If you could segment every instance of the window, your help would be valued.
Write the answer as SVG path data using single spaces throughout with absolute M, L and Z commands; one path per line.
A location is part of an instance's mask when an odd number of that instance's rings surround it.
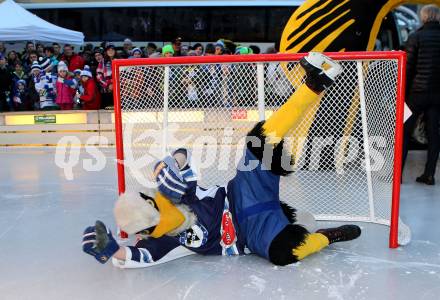
M 99 17 L 99 9 L 43 9 L 41 10 L 33 10 L 32 12 L 38 16 L 49 22 L 68 29 L 79 31 L 83 32 L 87 41 L 97 41 L 101 40 L 101 34 L 102 24 Z
M 130 8 L 95 8 L 61 9 L 44 9 L 32 10 L 35 14 L 50 22 L 63 27 L 83 32 L 87 41 L 121 41 L 128 37 L 135 41 L 170 41 L 177 36 L 181 36 L 185 42 L 214 42 L 220 38 L 224 38 L 240 42 L 274 42 L 279 40 L 283 29 L 294 9 L 289 7 L 179 7 L 139 8 L 134 7 Z
M 247 42 L 263 42 L 266 40 L 265 31 L 266 24 L 265 19 L 266 9 L 257 7 L 232 7 L 228 8 L 214 8 L 211 12 L 211 36 L 213 41 L 219 38 L 226 38 L 234 41 Z
M 128 37 L 134 40 L 152 40 L 154 31 L 153 24 L 153 9 L 143 8 L 108 8 L 102 10 L 102 40 L 111 41 L 121 41 Z
M 209 9 L 205 8 L 157 8 L 155 11 L 155 34 L 156 40 L 163 41 L 169 41 L 179 36 L 183 38 L 186 41 L 204 41 L 209 39 L 208 35 L 209 17 Z
M 266 39 L 271 41 L 276 42 L 280 41 L 283 30 L 291 16 L 294 12 L 296 8 L 284 7 L 274 7 L 268 9 L 267 24 L 266 29 L 267 27 L 267 37 Z

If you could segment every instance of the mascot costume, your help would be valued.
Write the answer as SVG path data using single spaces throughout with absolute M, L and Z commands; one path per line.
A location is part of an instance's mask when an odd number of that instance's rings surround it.
M 235 177 L 224 186 L 217 186 L 206 189 L 199 187 L 190 165 L 189 152 L 185 149 L 178 149 L 155 166 L 154 175 L 158 185 L 158 191 L 122 194 L 116 203 L 114 211 L 117 225 L 128 234 L 137 234 L 140 239 L 134 247 L 119 247 L 111 233 L 102 222 L 97 221 L 95 225 L 87 228 L 84 233 L 83 242 L 83 250 L 104 264 L 112 256 L 114 265 L 124 268 L 146 267 L 195 253 L 210 255 L 234 255 L 253 253 L 267 259 L 277 265 L 285 265 L 293 263 L 335 242 L 352 240 L 360 236 L 361 230 L 357 225 L 344 225 L 337 228 L 322 229 L 312 233 L 307 230 L 303 220 L 297 220 L 295 210 L 279 200 L 279 187 L 280 177 L 290 174 L 291 156 L 283 151 L 283 139 L 287 133 L 301 122 L 308 107 L 319 101 L 327 88 L 331 86 L 335 79 L 342 71 L 341 65 L 318 53 L 311 53 L 299 62 L 307 76 L 304 84 L 300 86 L 285 104 L 268 119 L 259 123 L 248 133 L 245 152 Z
M 267 120 L 259 123 L 248 133 L 245 152 L 240 165 L 251 168 L 244 170 L 239 168 L 235 177 L 224 186 L 217 186 L 207 189 L 197 186 L 197 180 L 190 165 L 189 152 L 185 149 L 178 149 L 156 165 L 154 172 L 158 185 L 158 190 L 122 194 L 116 204 L 114 211 L 117 225 L 128 234 L 137 234 L 138 240 L 135 246 L 119 246 L 109 229 L 100 221 L 85 229 L 82 242 L 83 251 L 93 256 L 101 263 L 106 263 L 111 257 L 114 265 L 123 268 L 147 267 L 196 253 L 208 255 L 233 255 L 253 253 L 267 259 L 277 265 L 287 265 L 298 261 L 336 242 L 353 240 L 361 235 L 361 229 L 355 225 L 346 225 L 335 228 L 323 229 L 313 232 L 310 226 L 314 220 L 312 215 L 298 213 L 279 199 L 279 177 L 287 175 L 292 171 L 283 167 L 291 165 L 290 160 L 295 159 L 283 152 L 283 139 L 289 130 L 294 129 L 310 111 L 310 107 L 318 107 L 322 96 L 341 71 L 341 66 L 319 53 L 311 53 L 299 62 L 306 76 L 305 83 L 299 86 L 283 106 Z M 409 2 L 400 0 L 308 0 L 295 11 L 285 28 L 280 45 L 280 52 L 293 53 L 315 51 L 358 51 L 373 50 L 382 20 L 394 7 Z M 418 0 L 414 3 L 433 3 L 428 0 Z M 283 71 L 290 72 L 287 65 Z M 289 162 L 284 164 L 286 156 Z

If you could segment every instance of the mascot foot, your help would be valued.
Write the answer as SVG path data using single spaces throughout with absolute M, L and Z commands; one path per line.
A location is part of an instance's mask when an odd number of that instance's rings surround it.
M 332 60 L 326 56 L 320 53 L 314 52 L 310 52 L 308 55 L 300 60 L 300 64 L 305 71 L 307 75 L 306 84 L 310 89 L 319 94 L 332 85 L 336 78 L 342 71 L 342 66 L 338 63 Z M 324 68 L 324 64 L 328 65 L 331 67 L 327 69 Z
M 359 226 L 355 225 L 345 225 L 335 228 L 321 229 L 317 231 L 316 232 L 316 233 L 320 233 L 327 237 L 329 241 L 329 245 L 330 244 L 337 242 L 348 241 L 358 238 L 361 234 L 361 230 Z

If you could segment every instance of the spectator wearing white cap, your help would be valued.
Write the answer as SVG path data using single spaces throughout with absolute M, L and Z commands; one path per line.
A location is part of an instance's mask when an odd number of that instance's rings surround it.
M 73 79 L 72 79 L 75 84 L 75 90 L 76 90 L 74 98 L 74 105 L 80 106 L 80 102 L 79 98 L 84 92 L 83 85 L 82 87 L 81 80 L 81 74 L 82 70 L 80 69 L 76 69 L 73 73 Z M 78 108 L 80 108 L 79 106 Z
M 215 55 L 223 55 L 225 51 L 225 45 L 223 41 L 222 40 L 218 40 L 215 44 Z
M 86 65 L 83 70 L 82 70 L 80 74 L 81 78 L 84 76 L 91 78 L 93 77 L 90 67 L 87 65 Z
M 28 89 L 31 98 L 34 105 L 34 109 L 37 110 L 40 108 L 39 103 L 40 98 L 38 93 L 35 87 L 36 83 L 40 81 L 40 77 L 44 74 L 43 73 L 39 64 L 37 61 L 34 61 L 31 66 L 30 69 L 30 74 L 31 78 L 29 82 Z
M 81 75 L 80 75 L 82 71 L 81 69 L 76 69 L 75 71 L 74 69 L 73 76 L 73 80 L 75 81 L 77 89 L 80 84 L 81 79 Z
M 132 42 L 129 38 L 126 38 L 124 41 L 123 45 L 123 49 L 121 57 L 124 58 L 130 58 L 128 57 L 132 56 L 133 43 Z
M 84 89 L 83 93 L 79 98 L 82 104 L 82 108 L 85 110 L 99 110 L 101 103 L 101 95 L 98 89 L 95 81 L 93 78 L 90 68 L 86 65 L 81 73 L 81 83 Z
M 34 61 L 31 66 L 30 71 L 31 71 L 31 75 L 35 75 L 36 76 L 41 74 L 42 70 L 40 64 L 39 65 L 38 61 Z
M 39 93 L 39 108 L 45 110 L 59 109 L 55 103 L 56 93 L 56 85 L 57 77 L 51 73 L 52 69 L 52 65 L 49 58 L 40 57 L 38 62 L 43 72 L 39 78 L 36 78 L 35 86 L 35 90 Z
M 58 65 L 58 76 L 56 84 L 56 89 L 57 93 L 55 102 L 59 106 L 61 110 L 72 110 L 74 105 L 73 99 L 74 99 L 76 88 L 76 84 L 73 79 L 69 74 L 67 65 L 62 61 Z
M 131 52 L 131 56 L 128 58 L 142 58 L 142 50 L 139 48 L 134 48 Z

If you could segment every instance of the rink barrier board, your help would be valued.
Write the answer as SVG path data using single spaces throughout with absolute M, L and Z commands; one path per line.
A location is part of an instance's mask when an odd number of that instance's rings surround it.
M 107 138 L 109 146 L 115 146 L 115 119 L 113 111 L 103 110 L 98 111 L 68 111 L 64 112 L 56 111 L 26 112 L 0 113 L 0 147 L 6 147 L 10 146 L 21 147 L 34 147 L 57 146 L 59 140 L 65 136 L 75 136 L 81 141 L 81 145 L 85 145 L 90 137 L 95 136 L 103 136 Z M 195 135 L 203 133 L 207 135 L 212 134 L 218 135 L 223 133 L 224 129 L 230 125 L 230 122 L 247 124 L 258 121 L 258 111 L 254 109 L 244 110 L 231 110 L 229 121 L 218 123 L 218 111 L 207 111 L 200 109 L 194 110 L 171 110 L 168 114 L 170 122 L 178 122 L 180 127 L 179 132 L 183 132 L 187 134 L 191 133 Z M 129 112 L 130 118 L 136 115 L 141 119 L 147 120 L 153 127 L 157 124 L 161 124 L 163 117 L 163 111 L 153 111 L 149 112 Z M 30 120 L 37 116 L 51 116 L 56 115 L 56 120 L 64 124 L 31 124 Z M 181 117 L 182 114 L 191 115 L 191 122 L 182 122 Z M 265 110 L 266 118 L 273 114 L 273 110 Z M 238 129 L 245 135 L 246 129 Z M 67 118 L 71 115 L 73 115 L 72 119 Z M 150 118 L 144 118 L 148 114 Z M 78 123 L 72 123 L 76 120 Z
M 82 145 L 85 145 L 88 139 L 93 136 L 104 136 L 108 138 L 110 145 L 114 145 L 114 126 L 111 121 L 112 111 L 43 111 L 39 112 L 20 112 L 4 113 L 0 114 L 0 146 L 14 146 L 18 147 L 33 146 L 37 147 L 44 146 L 56 146 L 59 140 L 65 136 L 75 136 L 80 140 Z M 49 119 L 49 123 L 45 124 L 38 123 L 37 119 Z M 35 119 L 35 123 L 31 124 L 31 119 Z

